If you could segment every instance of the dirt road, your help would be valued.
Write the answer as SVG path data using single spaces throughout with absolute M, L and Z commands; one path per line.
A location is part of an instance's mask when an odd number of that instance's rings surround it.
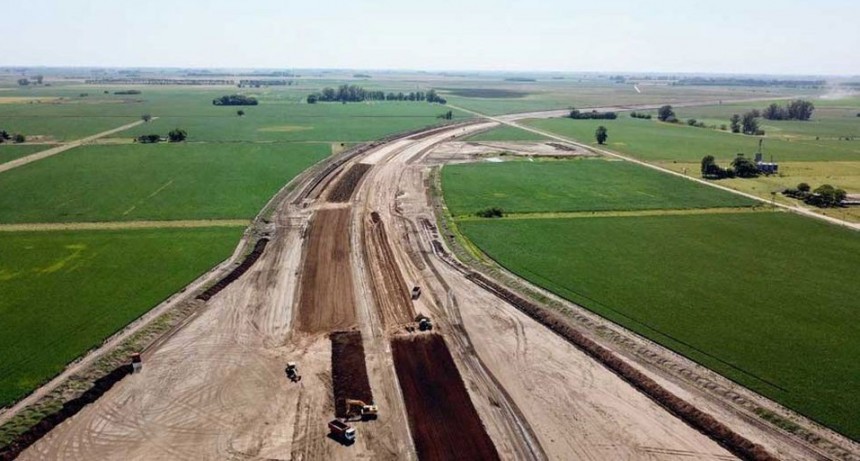
M 124 379 L 97 401 L 25 451 L 21 459 L 415 459 L 420 452 L 415 441 L 428 439 L 411 431 L 422 391 L 409 390 L 409 408 L 393 363 L 392 340 L 410 334 L 403 324 L 415 313 L 429 314 L 453 361 L 448 377 L 459 375 L 474 410 L 495 451 L 503 459 L 734 459 L 727 450 L 682 422 L 597 362 L 506 302 L 476 286 L 434 252 L 434 241 L 440 246 L 428 185 L 430 169 L 446 159 L 434 157 L 433 146 L 497 125 L 491 122 L 445 129 L 387 143 L 347 162 L 338 171 L 350 171 L 355 164 L 370 165 L 356 182 L 347 202 L 327 203 L 336 180 L 313 182 L 320 190 L 312 197 L 296 188 L 274 212 L 271 239 L 259 260 L 237 281 L 213 297 L 194 319 L 146 355 L 142 372 Z M 333 370 L 330 332 L 345 328 L 360 332 L 368 381 L 380 419 L 355 424 L 359 435 L 356 443 L 347 447 L 328 437 L 325 425 L 335 414 Z M 771 449 L 780 439 L 720 413 L 719 417 L 744 430 L 744 434 Z M 302 379 L 295 384 L 285 377 L 286 362 L 297 361 Z M 395 293 L 413 285 L 422 286 L 423 294 L 415 302 Z M 434 373 L 425 361 L 406 367 L 406 373 Z M 659 375 L 691 398 L 700 398 L 696 391 Z M 362 374 L 359 361 L 337 375 Z M 440 416 L 458 410 L 454 404 L 439 411 Z M 786 459 L 803 459 L 794 452 L 788 451 Z
M 0 164 L 0 173 L 52 156 L 94 141 L 100 138 L 108 136 L 112 134 L 130 129 L 146 122 L 141 120 L 74 141 L 64 143 L 58 146 L 7 162 Z M 153 117 L 152 120 L 155 120 L 159 117 Z

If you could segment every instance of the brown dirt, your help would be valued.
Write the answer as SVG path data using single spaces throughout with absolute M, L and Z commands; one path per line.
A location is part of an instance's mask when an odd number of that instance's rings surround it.
M 671 393 L 649 377 L 624 361 L 612 352 L 594 342 L 572 327 L 557 313 L 548 311 L 522 298 L 478 273 L 472 273 L 466 277 L 480 286 L 492 292 L 564 338 L 594 358 L 656 402 L 680 418 L 692 427 L 709 437 L 742 459 L 750 460 L 775 461 L 776 459 L 763 448 L 737 433 L 707 414 Z
M 386 327 L 391 327 L 405 324 L 413 321 L 416 315 L 412 302 L 409 287 L 403 278 L 391 247 L 384 223 L 378 213 L 374 211 L 370 214 L 370 219 L 363 222 L 365 243 L 363 247 L 367 264 L 367 270 L 372 281 L 371 289 L 378 308 L 381 312 L 383 323 Z
M 356 324 L 355 301 L 351 262 L 349 255 L 351 247 L 349 237 L 350 209 L 325 209 L 316 211 L 310 225 L 306 255 L 301 277 L 301 292 L 297 315 L 297 329 L 309 333 L 321 333 L 351 328 Z
M 341 175 L 339 179 L 330 190 L 328 194 L 328 201 L 339 203 L 348 202 L 351 198 L 355 189 L 365 174 L 370 169 L 371 165 L 360 163 L 355 163 L 345 173 Z
M 345 399 L 361 400 L 368 404 L 374 404 L 372 389 L 369 381 L 364 347 L 360 331 L 340 331 L 330 334 L 331 344 L 332 382 L 335 410 L 335 416 L 340 417 L 347 417 L 347 409 L 344 403 Z
M 403 394 L 413 438 L 419 460 L 452 460 L 475 459 L 488 460 L 499 459 L 498 452 L 486 431 L 466 389 L 458 370 L 443 338 L 436 334 L 401 335 L 392 340 L 392 352 L 396 370 Z
M 196 297 L 200 300 L 207 301 L 240 277 L 257 261 L 269 242 L 269 238 L 262 238 L 256 242 L 254 248 L 238 266 L 222 279 Z

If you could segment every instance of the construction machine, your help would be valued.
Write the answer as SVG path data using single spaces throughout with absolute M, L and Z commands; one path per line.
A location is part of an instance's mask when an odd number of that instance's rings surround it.
M 332 436 L 338 440 L 345 444 L 352 444 L 356 439 L 356 429 L 337 419 L 335 419 L 327 423 Z
M 363 420 L 378 418 L 378 406 L 368 404 L 360 400 L 345 399 L 345 404 L 348 417 L 359 417 Z
M 421 288 L 418 286 L 414 286 L 412 289 L 411 294 L 411 298 L 412 300 L 416 300 L 420 297 L 421 293 Z
M 287 366 L 285 370 L 288 378 L 293 382 L 297 382 L 301 380 L 301 376 L 298 373 L 297 366 L 295 362 L 288 362 Z
M 419 314 L 415 319 L 418 325 L 418 329 L 421 331 L 429 331 L 433 329 L 433 325 L 429 317 Z

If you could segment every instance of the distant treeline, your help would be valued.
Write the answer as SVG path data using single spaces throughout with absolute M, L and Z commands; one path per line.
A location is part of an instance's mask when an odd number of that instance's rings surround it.
M 425 93 L 420 91 L 407 93 L 399 92 L 397 93 L 378 90 L 366 90 L 362 87 L 355 85 L 341 85 L 336 89 L 328 87 L 323 89 L 321 93 L 313 93 L 307 97 L 307 103 L 312 104 L 319 102 L 340 102 L 344 103 L 349 102 L 376 101 L 424 101 L 435 103 L 446 104 L 447 101 L 441 97 L 432 89 Z
M 298 77 L 299 75 L 289 72 L 276 72 L 262 73 L 254 72 L 249 74 L 237 73 L 218 73 L 202 71 L 203 72 L 191 72 L 183 74 L 188 77 L 227 77 L 242 76 L 265 77 Z
M 175 79 L 153 78 L 104 78 L 100 79 L 91 79 L 85 80 L 84 84 L 115 84 L 124 85 L 128 84 L 141 85 L 234 85 L 236 81 L 232 80 L 204 79 Z
M 536 82 L 537 80 L 533 78 L 514 77 L 512 78 L 505 78 L 504 81 L 513 82 Z
M 582 112 L 578 110 L 572 109 L 569 115 L 570 118 L 578 120 L 613 120 L 617 118 L 617 114 L 614 112 L 597 112 L 595 109 L 590 112 Z
M 270 86 L 289 86 L 293 84 L 293 80 L 286 80 L 282 79 L 278 80 L 258 80 L 244 79 L 239 81 L 238 87 L 252 87 L 256 88 Z
M 212 100 L 213 105 L 222 106 L 237 106 L 258 105 L 258 101 L 256 98 L 238 94 L 232 95 L 226 95 L 219 98 L 216 98 Z
M 827 83 L 823 80 L 789 80 L 767 79 L 735 78 L 712 78 L 695 77 L 691 78 L 682 78 L 672 84 L 675 85 L 710 86 L 747 86 L 760 87 L 775 86 L 795 88 L 803 87 L 816 88 L 823 86 Z
M 139 90 L 119 90 L 121 91 L 116 91 L 112 94 L 117 95 L 138 95 L 143 93 Z
M 645 119 L 649 119 L 649 121 L 652 117 L 652 115 L 650 114 L 633 111 L 633 112 L 629 113 L 632 118 Z

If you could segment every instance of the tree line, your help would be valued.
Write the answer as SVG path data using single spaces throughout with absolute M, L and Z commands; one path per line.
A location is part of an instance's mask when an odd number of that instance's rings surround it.
M 593 110 L 590 112 L 582 112 L 574 108 L 570 111 L 569 117 L 576 120 L 613 120 L 617 118 L 617 114 L 614 112 L 600 112 Z
M 713 155 L 707 155 L 701 159 L 701 171 L 702 177 L 707 179 L 742 178 L 751 178 L 758 177 L 761 173 L 755 163 L 741 153 L 738 153 L 736 157 L 732 161 L 729 168 L 723 168 L 717 164 Z
M 802 182 L 795 188 L 788 188 L 782 191 L 782 195 L 801 200 L 810 205 L 823 208 L 840 206 L 842 202 L 847 196 L 846 191 L 840 188 L 837 188 L 829 184 L 823 184 L 811 192 L 811 187 L 808 183 Z
M 22 133 L 12 134 L 5 130 L 0 130 L 0 144 L 5 143 L 3 142 L 11 141 L 15 143 L 22 143 L 26 141 L 26 138 Z
M 176 128 L 168 132 L 166 140 L 172 143 L 185 141 L 187 138 L 187 130 Z M 158 143 L 165 140 L 160 134 L 147 134 L 145 135 L 141 135 L 135 138 L 134 141 L 143 144 L 151 144 Z
M 769 120 L 795 120 L 806 121 L 810 119 L 815 108 L 813 104 L 809 101 L 802 100 L 798 99 L 790 102 L 785 107 L 775 103 L 771 104 L 761 112 L 761 116 Z
M 320 93 L 313 93 L 307 96 L 307 103 L 312 104 L 319 102 L 340 102 L 344 103 L 351 102 L 376 101 L 426 101 L 432 103 L 447 104 L 446 100 L 440 96 L 432 89 L 427 92 L 419 91 L 406 93 L 400 92 L 396 93 L 379 90 L 367 90 L 360 86 L 343 84 L 337 88 L 326 87 Z
M 213 105 L 222 106 L 237 106 L 254 105 L 258 105 L 258 101 L 256 98 L 244 95 L 238 94 L 231 95 L 226 95 L 219 98 L 216 98 L 212 100 Z

